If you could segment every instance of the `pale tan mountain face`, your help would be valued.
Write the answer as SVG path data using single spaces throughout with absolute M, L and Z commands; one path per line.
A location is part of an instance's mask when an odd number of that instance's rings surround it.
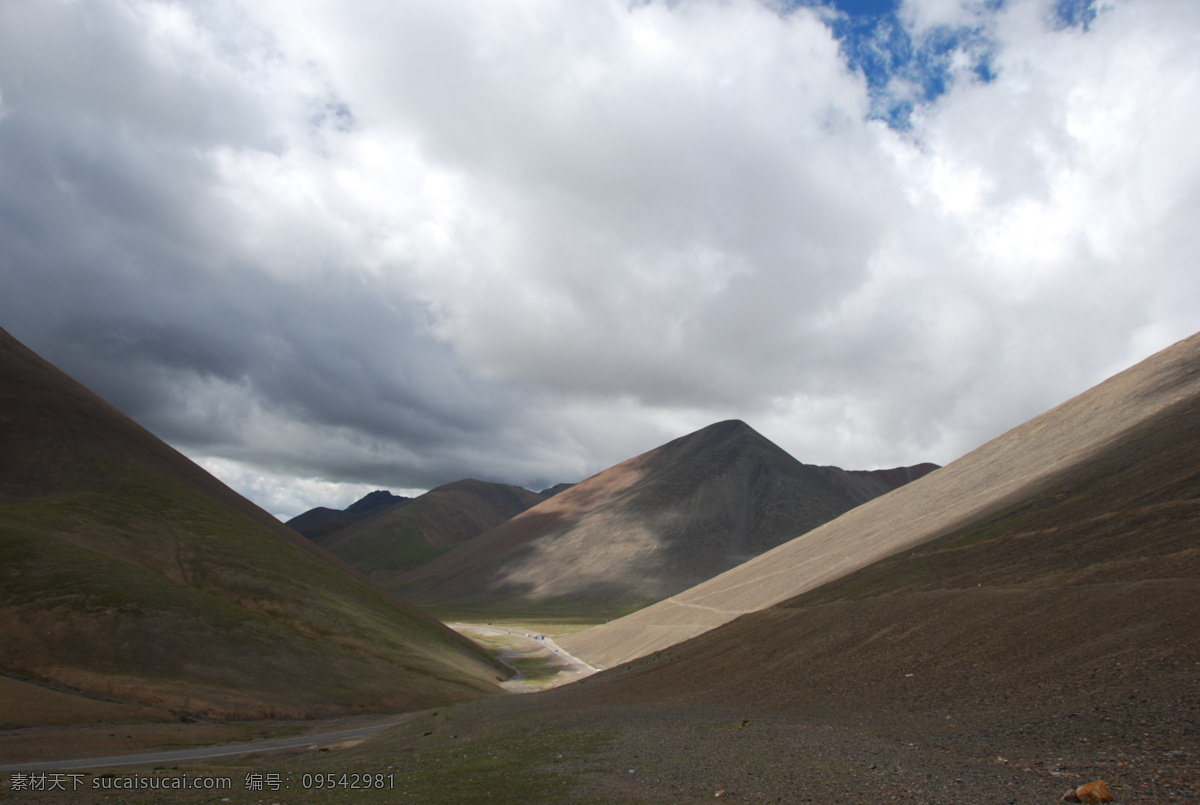
M 712 425 L 615 466 L 563 492 L 397 580 L 414 600 L 441 606 L 463 601 L 482 604 L 493 600 L 501 610 L 515 602 L 542 602 L 550 612 L 557 603 L 568 614 L 594 608 L 640 606 L 669 596 L 736 565 L 863 502 L 934 469 L 933 465 L 874 472 L 849 472 L 836 468 L 803 465 L 742 422 L 728 421 Z
M 859 507 L 736 568 L 628 616 L 563 639 L 566 648 L 597 667 L 611 667 L 699 635 L 747 613 L 765 609 L 999 511 L 1035 494 L 1056 476 L 1083 467 L 1130 432 L 1175 408 L 1200 405 L 1200 336 L 1193 336 L 990 442 L 940 470 Z

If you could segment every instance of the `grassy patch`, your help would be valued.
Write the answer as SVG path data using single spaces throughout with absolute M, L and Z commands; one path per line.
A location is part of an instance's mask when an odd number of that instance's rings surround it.
M 342 803 L 361 805 L 405 803 L 460 805 L 466 803 L 595 802 L 608 801 L 577 796 L 576 790 L 589 773 L 603 770 L 593 758 L 609 744 L 613 735 L 607 731 L 562 729 L 538 732 L 508 721 L 483 726 L 474 734 L 469 726 L 457 723 L 451 712 L 440 711 L 353 748 L 281 758 L 269 755 L 257 760 L 238 759 L 205 768 L 158 769 L 153 774 L 230 777 L 234 785 L 227 793 L 215 795 L 198 792 L 122 792 L 122 802 L 209 802 L 227 795 L 235 802 Z M 280 789 L 247 790 L 246 785 L 248 779 L 278 781 Z
M 524 656 L 511 660 L 509 664 L 523 674 L 523 681 L 531 685 L 537 686 L 549 683 L 557 679 L 562 669 L 562 664 L 549 657 L 539 656 Z
M 266 717 L 295 715 L 311 706 L 330 710 L 399 709 L 477 695 L 495 675 L 488 660 L 467 643 L 288 542 L 286 538 L 180 483 L 137 467 L 95 461 L 90 487 L 0 507 L 0 602 L 14 615 L 0 624 L 4 647 L 0 668 L 19 677 L 56 682 L 91 695 L 116 701 L 158 702 L 170 710 Z M 153 680 L 158 688 L 137 694 L 138 680 Z
M 368 532 L 358 534 L 344 545 L 335 546 L 331 551 L 344 561 L 361 571 L 368 574 L 377 571 L 401 571 L 410 570 L 431 561 L 448 552 L 450 548 L 433 545 L 426 537 L 420 524 L 426 505 L 421 501 L 416 501 L 405 506 L 398 519 L 383 525 L 378 525 Z
M 375 801 L 411 801 L 425 803 L 553 802 L 567 800 L 578 783 L 577 759 L 599 749 L 606 742 L 602 733 L 576 732 L 505 737 L 414 751 L 402 757 L 393 798 L 381 798 Z

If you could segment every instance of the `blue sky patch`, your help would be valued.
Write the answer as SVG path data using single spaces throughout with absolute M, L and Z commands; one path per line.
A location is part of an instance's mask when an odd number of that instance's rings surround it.
M 899 5 L 898 0 L 835 0 L 833 5 L 840 10 L 851 15 L 871 15 L 890 14 L 896 11 Z
M 851 68 L 865 75 L 872 102 L 871 116 L 899 129 L 907 128 L 915 108 L 933 102 L 949 90 L 955 80 L 990 82 L 997 77 L 993 60 L 995 48 L 982 27 L 938 27 L 915 39 L 900 21 L 898 14 L 900 0 L 792 0 L 792 7 L 808 6 L 830 8 L 842 13 L 830 16 L 829 23 Z M 1096 0 L 1056 0 L 1053 4 L 1054 25 L 1059 29 L 1074 28 L 1088 30 L 1097 15 Z M 984 0 L 979 6 L 987 14 L 1003 9 L 1006 0 Z M 968 68 L 956 74 L 952 66 L 962 55 L 966 55 Z
M 865 75 L 872 102 L 871 116 L 885 121 L 894 128 L 907 128 L 914 108 L 934 101 L 948 90 L 957 78 L 952 66 L 957 54 L 967 54 L 969 80 L 991 82 L 997 75 L 992 61 L 994 47 L 981 28 L 944 26 L 933 29 L 915 39 L 898 18 L 899 0 L 833 0 L 829 2 L 799 0 L 793 6 L 826 6 L 843 13 L 830 16 L 829 23 L 851 68 Z M 1071 7 L 1059 15 L 1074 20 L 1084 13 L 1077 8 L 1091 5 L 1092 0 L 1059 0 L 1060 4 Z M 985 10 L 993 11 L 1003 6 L 1003 0 L 990 0 L 984 4 Z
M 1057 22 L 1060 28 L 1077 27 L 1087 30 L 1097 14 L 1094 0 L 1057 0 L 1054 8 Z

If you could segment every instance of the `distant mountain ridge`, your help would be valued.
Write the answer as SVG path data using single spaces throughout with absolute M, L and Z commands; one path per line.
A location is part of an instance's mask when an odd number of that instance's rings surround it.
M 395 495 L 385 490 L 377 490 L 366 495 L 343 510 L 324 507 L 316 507 L 288 520 L 285 524 L 305 536 L 318 542 L 322 536 L 351 524 L 368 518 L 390 507 L 410 502 L 412 498 Z
M 343 510 L 345 514 L 350 515 L 356 519 L 364 519 L 377 513 L 381 510 L 412 499 L 407 497 L 395 495 L 386 490 L 377 490 L 366 495 Z
M 385 580 L 430 561 L 544 500 L 543 495 L 515 486 L 469 479 L 465 479 L 437 487 L 418 497 L 372 508 L 360 506 L 367 498 L 352 505 L 367 514 L 356 521 L 340 522 L 336 528 L 317 527 L 311 530 L 311 538 L 334 555 L 365 574 Z M 371 493 L 382 503 L 381 493 Z
M 568 608 L 593 604 L 612 607 L 638 606 L 667 597 L 734 566 L 936 467 L 930 464 L 892 470 L 848 472 L 837 468 L 804 465 L 740 420 L 728 420 L 677 439 L 595 475 L 486 532 L 453 551 L 396 579 L 397 589 L 431 606 L 457 601 L 516 600 L 531 602 L 562 601 Z

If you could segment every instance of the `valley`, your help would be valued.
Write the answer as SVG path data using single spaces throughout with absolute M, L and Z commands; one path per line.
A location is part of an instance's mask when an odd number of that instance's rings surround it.
M 563 636 L 547 629 L 541 624 L 525 624 L 515 623 L 505 626 L 482 624 L 448 623 L 451 628 L 496 652 L 496 658 L 518 673 L 500 686 L 512 693 L 531 693 L 571 683 L 594 673 L 598 670 L 562 649 L 554 639 Z
M 235 780 L 229 801 L 348 802 L 697 802 L 702 801 L 950 803 L 1055 801 L 1069 787 L 1104 778 L 1121 804 L 1200 801 L 1200 462 L 1200 336 L 1192 336 L 936 470 L 891 473 L 904 479 L 803 529 L 790 517 L 819 508 L 804 489 L 862 490 L 874 476 L 805 469 L 740 421 L 716 423 L 532 504 L 412 570 L 395 576 L 351 566 L 228 494 L 13 344 L 6 366 L 40 367 L 36 408 L 6 396 L 12 442 L 43 445 L 36 473 L 17 450 L 0 463 L 5 645 L 20 649 L 5 656 L 0 764 L 85 754 L 99 757 L 177 745 L 291 738 L 299 744 L 256 754 L 86 770 L 87 782 L 126 772 L 146 780 L 209 776 Z M 210 802 L 211 791 L 130 792 L 127 802 Z M 71 802 L 70 792 L 16 791 L 9 768 L 4 801 Z M 381 782 L 355 790 L 314 785 L 329 773 Z M 644 581 L 669 565 L 672 584 L 695 572 L 704 578 L 680 590 Z M 92 420 L 68 438 L 54 434 L 81 415 Z M 414 609 L 394 594 L 406 588 L 430 610 Z M 149 637 L 162 637 L 175 659 L 150 650 Z M 600 671 L 585 674 L 555 647 Z M 505 498 L 506 491 L 478 485 L 473 491 Z

